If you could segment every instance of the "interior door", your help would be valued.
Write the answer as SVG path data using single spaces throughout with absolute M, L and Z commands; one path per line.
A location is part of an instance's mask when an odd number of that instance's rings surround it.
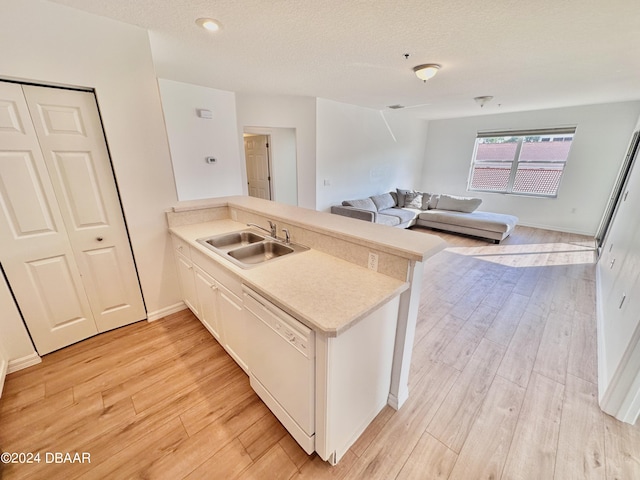
M 97 328 L 70 243 L 38 141 L 20 85 L 0 81 L 0 260 L 39 353 L 44 354 L 96 334 Z
M 146 314 L 113 173 L 94 93 L 25 85 L 23 90 L 53 187 L 82 278 L 98 331 L 102 332 L 146 318 Z
M 245 137 L 244 141 L 245 147 L 245 154 L 247 169 L 248 191 L 250 196 L 271 200 L 271 193 L 269 161 L 268 135 L 255 135 L 253 136 Z

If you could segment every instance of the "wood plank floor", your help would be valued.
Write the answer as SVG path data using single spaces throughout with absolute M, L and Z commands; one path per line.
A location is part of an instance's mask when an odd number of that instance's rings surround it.
M 597 403 L 594 260 L 592 240 L 573 235 L 520 227 L 500 246 L 461 236 L 442 234 L 451 247 L 426 263 L 410 380 L 410 398 L 398 413 L 387 406 L 335 468 L 314 456 L 306 456 L 251 389 L 247 377 L 192 315 L 187 310 L 152 323 L 142 322 L 109 332 L 43 357 L 43 363 L 8 376 L 0 404 L 0 450 L 7 452 L 89 452 L 91 463 L 61 464 L 44 463 L 26 465 L 0 464 L 0 477 L 8 479 L 232 479 L 513 479 L 554 480 L 585 479 L 640 480 L 640 426 L 626 425 L 600 412 Z

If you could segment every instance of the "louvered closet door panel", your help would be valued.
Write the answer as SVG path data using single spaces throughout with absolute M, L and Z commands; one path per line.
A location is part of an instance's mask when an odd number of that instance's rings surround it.
M 97 333 L 90 306 L 57 202 L 24 98 L 21 86 L 0 81 L 0 260 L 39 353 L 44 354 L 88 337 Z
M 98 330 L 102 332 L 146 318 L 144 306 L 118 195 L 96 103 L 93 93 L 33 86 L 22 86 L 52 183 L 83 280 Z

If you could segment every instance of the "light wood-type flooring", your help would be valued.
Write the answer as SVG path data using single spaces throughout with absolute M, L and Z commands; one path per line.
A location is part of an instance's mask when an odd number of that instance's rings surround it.
M 9 375 L 0 402 L 0 450 L 7 452 L 90 452 L 91 464 L 40 464 L 0 466 L 0 478 L 71 479 L 332 479 L 519 479 L 542 480 L 601 479 L 640 480 L 640 427 L 624 424 L 601 412 L 597 404 L 595 292 L 593 242 L 584 237 L 521 227 L 499 246 L 466 237 L 442 234 L 451 247 L 426 262 L 410 379 L 410 398 L 398 412 L 386 407 L 335 468 L 303 452 L 253 392 L 245 375 L 194 317 L 187 310 L 152 323 L 141 322 L 90 339 L 44 357 L 40 365 Z

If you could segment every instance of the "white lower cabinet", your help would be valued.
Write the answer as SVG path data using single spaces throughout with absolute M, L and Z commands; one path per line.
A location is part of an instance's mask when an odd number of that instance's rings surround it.
M 243 312 L 243 305 L 240 299 L 226 288 L 221 285 L 219 287 L 219 309 L 223 335 L 223 345 L 225 349 L 245 372 L 249 373 L 249 369 L 247 359 L 247 349 L 248 351 L 246 324 Z
M 184 302 L 245 372 L 249 372 L 247 360 L 247 336 L 242 301 L 240 297 L 242 289 L 241 281 L 199 251 L 190 248 L 188 244 L 179 238 L 173 237 L 178 274 Z
M 194 265 L 193 273 L 194 271 L 195 287 L 197 296 L 199 317 L 202 323 L 217 340 L 220 341 L 218 297 L 219 295 L 219 289 L 213 277 L 196 265 Z
M 174 248 L 177 271 L 182 294 L 182 298 L 187 307 L 197 316 L 199 317 L 197 293 L 189 245 L 178 237 L 173 236 L 172 239 Z
M 195 315 L 199 317 L 197 293 L 193 270 L 193 266 L 192 261 L 180 254 L 176 254 L 176 261 L 182 293 L 183 300 L 187 307 L 192 310 Z

